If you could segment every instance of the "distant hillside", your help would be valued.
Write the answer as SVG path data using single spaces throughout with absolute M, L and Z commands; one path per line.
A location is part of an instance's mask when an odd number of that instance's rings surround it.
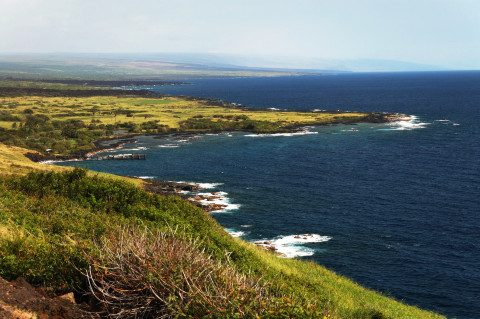
M 348 72 L 388 72 L 445 70 L 440 67 L 399 61 L 377 60 L 346 60 L 265 56 L 250 56 L 215 54 L 167 53 L 111 54 L 90 54 L 57 53 L 53 54 L 24 54 L 12 55 L 0 54 L 0 79 L 57 79 L 122 80 L 175 79 L 221 77 L 257 77 L 282 76 L 312 74 L 332 74 Z
M 298 74 L 298 72 L 263 68 L 252 68 L 229 65 L 220 65 L 216 63 L 204 63 L 192 60 L 186 61 L 174 61 L 168 58 L 148 55 L 86 54 L 32 54 L 28 55 L 0 55 L 0 79 L 27 80 L 73 79 L 92 80 L 132 80 L 139 79 L 144 80 L 153 79 L 157 80 L 168 79 L 174 79 L 220 77 L 254 77 L 285 76 Z

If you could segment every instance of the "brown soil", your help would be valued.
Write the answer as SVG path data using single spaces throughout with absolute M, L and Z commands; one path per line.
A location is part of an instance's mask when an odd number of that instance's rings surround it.
M 57 319 L 76 318 L 94 318 L 87 313 L 85 305 L 78 305 L 75 301 L 73 293 L 50 298 L 43 289 L 33 287 L 22 278 L 9 282 L 0 277 L 0 318 L 12 318 L 25 319 L 36 318 L 40 319 L 49 318 Z

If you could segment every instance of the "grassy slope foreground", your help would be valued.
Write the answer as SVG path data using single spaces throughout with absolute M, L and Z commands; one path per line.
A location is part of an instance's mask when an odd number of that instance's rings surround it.
M 97 309 L 129 318 L 143 314 L 147 317 L 205 317 L 323 318 L 436 318 L 440 316 L 396 301 L 362 287 L 314 263 L 280 258 L 255 246 L 228 235 L 215 220 L 198 208 L 176 197 L 164 197 L 148 193 L 127 179 L 108 177 L 79 169 L 60 168 L 32 163 L 22 154 L 28 151 L 17 146 L 8 146 L 0 143 L 0 168 L 3 173 L 0 179 L 0 276 L 10 280 L 20 276 L 36 286 L 49 287 L 51 293 L 75 292 L 78 299 L 98 297 L 104 304 Z M 17 103 L 16 108 L 5 107 L 21 120 L 28 115 L 23 110 L 31 109 L 38 114 L 51 106 L 44 102 L 44 107 Z M 182 106 L 192 102 L 168 98 L 155 100 L 158 109 L 167 104 Z M 137 101 L 127 98 L 124 110 L 129 105 L 140 108 L 151 105 L 152 101 L 142 105 L 142 97 Z M 193 112 L 184 118 L 194 117 Z

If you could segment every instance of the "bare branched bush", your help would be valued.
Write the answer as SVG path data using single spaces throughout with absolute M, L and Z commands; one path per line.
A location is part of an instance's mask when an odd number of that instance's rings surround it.
M 144 227 L 130 227 L 102 242 L 98 247 L 100 253 L 98 257 L 87 257 L 91 266 L 85 273 L 89 283 L 89 292 L 103 307 L 103 315 L 109 318 L 161 318 L 184 317 L 198 318 L 205 317 L 250 317 L 266 304 L 269 298 L 268 288 L 258 279 L 250 278 L 237 272 L 232 265 L 215 261 L 199 248 L 197 240 L 182 237 L 173 231 L 166 232 L 150 231 Z

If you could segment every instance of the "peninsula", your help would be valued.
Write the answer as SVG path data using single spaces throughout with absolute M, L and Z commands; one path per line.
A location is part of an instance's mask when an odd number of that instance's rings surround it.
M 129 136 L 151 134 L 155 135 L 231 131 L 243 131 L 257 133 L 295 132 L 308 125 L 348 124 L 362 122 L 379 123 L 393 121 L 402 116 L 397 114 L 374 112 L 353 112 L 317 110 L 293 111 L 284 110 L 251 108 L 215 99 L 208 99 L 188 96 L 176 97 L 157 94 L 147 90 L 99 89 L 90 86 L 40 82 L 0 81 L 0 142 L 28 148 L 39 152 L 38 156 L 31 156 L 33 160 L 50 159 L 64 159 L 66 155 L 84 159 L 91 151 L 99 151 L 103 147 L 97 142 L 112 138 L 119 139 Z M 113 85 L 115 81 L 93 81 L 95 85 Z M 159 82 L 159 85 L 172 85 L 176 82 Z M 122 85 L 129 84 L 125 81 L 120 81 Z

